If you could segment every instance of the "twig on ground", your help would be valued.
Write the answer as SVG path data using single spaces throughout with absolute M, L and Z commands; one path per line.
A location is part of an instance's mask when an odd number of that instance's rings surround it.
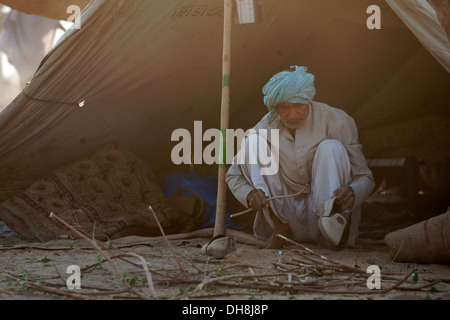
M 161 233 L 165 240 L 171 252 L 180 268 L 183 273 L 188 280 L 189 278 L 189 277 L 182 265 L 178 259 L 170 243 L 167 238 L 163 229 L 159 221 L 155 212 L 151 206 L 149 206 L 150 211 L 151 211 L 156 222 L 159 228 Z
M 77 235 L 82 238 L 89 243 L 110 263 L 117 275 L 121 278 L 122 282 L 129 291 L 137 296 L 142 299 L 148 299 L 148 298 L 135 290 L 127 283 L 126 279 L 124 279 L 123 275 L 119 270 L 116 264 L 112 260 L 102 249 L 97 243 L 73 227 L 65 221 L 57 216 L 52 212 L 49 217 L 56 220 L 62 224 Z M 152 281 L 149 278 L 148 281 Z M 155 298 L 156 296 L 151 297 Z
M 385 290 L 381 290 L 384 292 L 382 293 L 386 293 L 393 290 L 397 288 L 409 278 L 416 270 L 416 268 L 412 269 L 407 275 L 393 286 Z
M 341 267 L 343 272 L 358 273 L 366 274 L 366 270 L 364 270 L 357 266 L 352 266 L 332 260 L 310 249 L 303 245 L 284 236 L 279 234 L 275 235 L 277 236 L 288 242 L 301 248 L 316 256 L 320 257 L 323 260 L 335 266 Z M 391 273 L 382 271 L 381 273 L 384 274 L 399 274 L 397 273 Z M 310 260 L 314 261 L 313 259 L 309 258 Z M 305 256 L 303 255 L 303 257 L 307 257 Z
M 435 280 L 435 281 L 425 284 L 422 285 L 418 287 L 408 288 L 397 288 L 397 290 L 415 291 L 419 291 L 423 289 L 428 287 L 437 285 L 438 284 L 443 282 L 440 280 Z
M 157 297 L 157 295 L 153 285 L 153 282 L 151 274 L 148 267 L 147 262 L 143 257 L 135 253 L 129 252 L 125 253 L 121 253 L 120 255 L 123 256 L 127 256 L 134 257 L 140 260 L 142 264 L 142 266 L 145 272 L 149 289 L 152 295 L 152 297 Z
M 177 300 L 186 298 L 191 295 L 197 292 L 202 290 L 204 287 L 212 284 L 219 283 L 224 281 L 231 280 L 239 278 L 261 278 L 272 277 L 283 276 L 286 274 L 282 273 L 277 273 L 275 274 L 267 274 L 241 275 L 243 274 L 235 275 L 225 276 L 214 278 L 205 277 L 197 286 L 196 289 L 190 292 L 180 296 L 176 297 Z
M 28 285 L 33 288 L 38 290 L 41 291 L 58 295 L 65 296 L 72 299 L 81 300 L 92 300 L 92 299 L 80 294 L 74 294 L 66 291 L 41 285 L 31 282 L 29 282 Z
M 185 255 L 183 255 L 183 258 L 187 260 L 199 273 L 204 274 L 205 272 L 205 271 L 201 269 L 193 262 L 191 258 Z M 185 253 L 187 253 L 186 251 Z
M 117 258 L 136 267 L 136 268 L 141 269 L 144 267 L 142 265 L 142 267 L 136 263 L 127 259 L 124 258 L 121 252 L 117 255 L 111 256 L 111 259 L 115 259 Z M 156 275 L 158 275 L 162 277 L 168 277 L 172 279 L 176 279 L 176 278 L 172 276 L 167 274 L 162 274 L 164 273 L 153 270 L 149 269 L 150 272 Z
M 64 279 L 59 272 L 55 264 L 53 264 L 53 266 L 55 270 L 58 275 L 58 276 L 62 281 L 64 286 L 65 284 L 66 286 L 66 283 Z
M 25 281 L 27 286 L 36 289 L 40 291 L 54 294 L 68 297 L 69 298 L 79 300 L 88 300 L 90 299 L 85 296 L 71 293 L 64 290 L 49 287 L 32 282 L 30 279 L 25 279 L 19 276 L 5 270 L 0 270 L 4 273 L 7 274 L 17 280 Z
M 314 255 L 328 262 L 331 262 L 335 264 L 340 264 L 338 263 L 330 260 L 326 257 L 321 254 L 318 253 L 301 244 L 286 237 L 282 235 L 279 234 L 275 235 L 282 239 L 305 250 Z M 356 270 L 354 268 L 350 267 L 352 271 Z M 309 259 L 311 260 L 315 262 L 315 261 L 310 258 Z

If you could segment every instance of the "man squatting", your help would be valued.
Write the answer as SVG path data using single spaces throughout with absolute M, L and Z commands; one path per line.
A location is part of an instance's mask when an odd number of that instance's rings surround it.
M 269 111 L 245 139 L 245 151 L 251 153 L 263 144 L 263 148 L 270 150 L 271 143 L 270 134 L 265 137 L 256 133 L 263 128 L 268 132 L 272 129 L 279 129 L 279 171 L 272 175 L 261 175 L 262 163 L 237 162 L 238 154 L 226 175 L 228 186 L 236 198 L 245 206 L 257 211 L 253 226 L 254 233 L 257 238 L 267 240 L 266 248 L 281 248 L 285 242 L 275 234 L 280 234 L 299 242 L 314 242 L 331 245 L 329 236 L 334 232 L 340 232 L 340 244 L 355 247 L 361 218 L 361 204 L 371 193 L 375 185 L 373 177 L 363 154 L 356 125 L 353 119 L 342 110 L 314 101 L 315 94 L 314 75 L 308 73 L 305 67 L 292 66 L 289 70 L 275 74 L 263 88 L 264 102 Z M 333 210 L 346 218 L 345 230 L 338 230 L 319 228 L 320 219 L 324 213 L 324 203 L 335 197 Z M 268 198 L 295 194 L 306 189 L 302 196 L 267 201 Z

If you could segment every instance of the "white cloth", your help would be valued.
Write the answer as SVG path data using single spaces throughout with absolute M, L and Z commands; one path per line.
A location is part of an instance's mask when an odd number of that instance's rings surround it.
M 20 92 L 27 82 L 31 80 L 41 61 L 51 48 L 59 37 L 61 37 L 63 32 L 58 21 L 43 17 L 34 15 L 30 15 L 10 9 L 4 6 L 0 6 L 2 14 L 0 19 L 0 111 L 2 111 Z
M 4 19 L 3 24 L 4 32 L 0 38 L 0 51 L 3 51 L 9 58 L 10 63 L 16 67 L 21 79 L 21 87 L 25 86 L 28 81 L 30 81 L 41 61 L 52 47 L 54 43 L 55 35 L 57 28 L 59 28 L 59 21 L 35 15 L 29 15 L 12 9 Z
M 253 129 L 261 134 L 268 133 L 275 133 L 278 129 L 278 138 L 273 143 L 279 145 L 279 168 L 281 180 L 295 193 L 303 190 L 306 185 L 311 186 L 311 176 L 314 157 L 318 146 L 324 140 L 332 139 L 340 141 L 345 147 L 351 163 L 352 180 L 349 186 L 354 190 L 355 198 L 355 205 L 361 205 L 368 195 L 372 192 L 375 185 L 371 171 L 367 166 L 367 162 L 362 151 L 362 146 L 359 141 L 357 128 L 353 119 L 342 110 L 331 107 L 325 104 L 313 101 L 309 106 L 309 113 L 307 118 L 303 123 L 301 127 L 296 130 L 294 138 L 288 129 L 278 117 L 273 121 L 269 122 L 269 114 L 265 116 Z M 226 176 L 228 185 L 233 194 L 246 207 L 246 196 L 255 189 L 242 175 L 241 171 L 234 163 L 229 169 Z M 272 141 L 272 134 L 267 134 L 268 141 Z M 309 189 L 304 192 L 309 195 Z
M 15 67 L 9 63 L 7 55 L 4 52 L 0 51 L 0 112 L 15 98 L 22 88 L 21 83 L 20 77 Z
M 441 24 L 435 10 L 427 0 L 388 0 L 386 1 L 393 10 L 408 27 L 418 39 L 430 52 L 450 74 L 450 43 L 446 33 Z
M 312 172 L 311 193 L 305 198 L 289 198 L 270 201 L 270 206 L 274 213 L 283 223 L 287 223 L 292 231 L 295 240 L 300 242 L 311 241 L 317 241 L 318 235 L 318 218 L 325 202 L 331 198 L 335 190 L 343 186 L 348 186 L 351 181 L 351 167 L 347 152 L 343 144 L 337 140 L 329 139 L 320 143 L 314 158 Z M 261 175 L 261 163 L 239 165 L 245 178 L 257 189 L 262 189 L 267 197 L 283 196 L 295 193 L 283 182 L 279 174 L 269 175 Z M 258 212 L 254 224 L 254 230 L 255 236 L 261 239 L 268 239 L 273 233 L 275 229 L 268 210 L 264 208 L 263 212 Z M 349 237 L 346 246 L 356 247 L 361 210 L 360 206 L 353 208 Z M 257 146 L 269 149 L 269 145 L 262 139 L 258 141 L 260 135 L 254 134 L 247 138 L 245 151 L 254 159 L 258 159 Z
M 16 68 L 9 62 L 8 57 L 5 53 L 0 50 L 0 111 L 4 109 L 17 95 L 21 88 L 20 81 L 20 77 L 18 73 Z M 5 21 L 10 11 L 9 7 L 4 6 L 0 5 L 0 37 L 4 33 L 4 29 Z

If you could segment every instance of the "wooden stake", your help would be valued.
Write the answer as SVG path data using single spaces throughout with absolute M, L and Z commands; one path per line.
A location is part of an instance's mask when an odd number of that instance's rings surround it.
M 227 171 L 226 154 L 226 131 L 229 127 L 230 92 L 231 55 L 231 37 L 233 0 L 224 0 L 224 25 L 223 48 L 223 70 L 222 74 L 223 78 L 222 89 L 221 118 L 221 129 L 222 135 L 221 152 L 219 161 L 218 180 L 218 187 L 217 204 L 214 236 L 225 234 L 226 197 L 227 191 L 227 187 L 225 179 L 225 175 Z

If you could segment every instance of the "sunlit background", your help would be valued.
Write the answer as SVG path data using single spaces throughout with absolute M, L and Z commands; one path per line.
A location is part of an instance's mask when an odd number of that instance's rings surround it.
M 4 109 L 19 93 L 22 89 L 31 79 L 40 62 L 48 52 L 64 33 L 73 23 L 61 20 L 59 21 L 36 15 L 31 15 L 13 10 L 10 7 L 0 4 L 0 111 Z

